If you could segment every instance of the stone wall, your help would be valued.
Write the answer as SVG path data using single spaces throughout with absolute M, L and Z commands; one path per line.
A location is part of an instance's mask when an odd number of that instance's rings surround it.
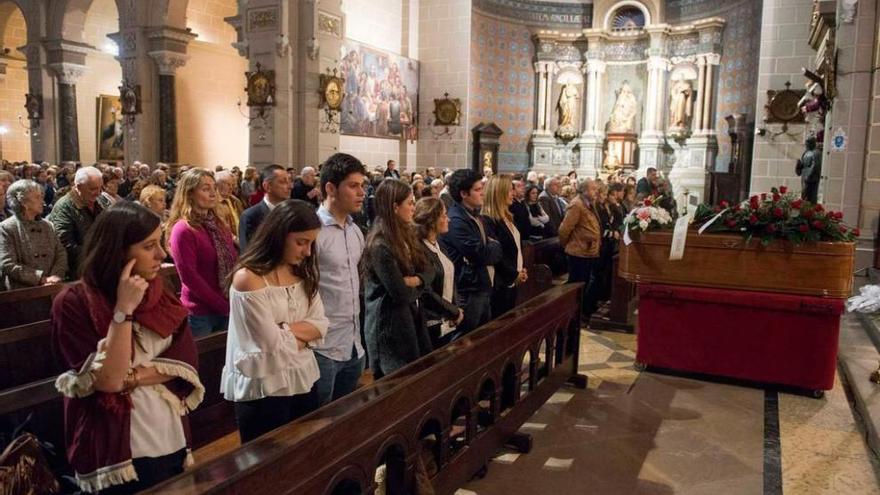
M 418 50 L 420 61 L 419 130 L 418 167 L 462 168 L 469 166 L 469 105 L 470 45 L 462 40 L 471 40 L 471 0 L 420 0 L 418 12 L 419 24 Z M 452 98 L 460 98 L 462 103 L 461 126 L 450 128 L 451 135 L 437 135 L 444 130 L 428 124 L 434 122 L 433 99 L 442 99 L 445 92 Z
M 25 44 L 27 34 L 25 21 L 21 11 L 11 2 L 0 4 L 0 32 L 2 32 L 2 48 L 4 52 L 0 59 L 5 65 L 5 74 L 0 77 L 0 125 L 6 132 L 0 135 L 0 158 L 12 161 L 29 160 L 31 155 L 30 137 L 26 130 L 20 126 L 17 117 L 25 114 L 24 106 L 24 94 L 28 92 L 28 83 L 23 54 L 16 49 Z
M 809 28 L 812 10 L 812 0 L 765 0 L 763 4 L 760 53 L 756 99 L 758 114 L 757 125 L 762 126 L 763 107 L 767 100 L 767 89 L 783 90 L 785 82 L 791 82 L 793 89 L 803 89 L 804 79 L 801 73 L 801 67 L 811 67 L 814 54 L 808 44 Z M 755 136 L 752 166 L 751 192 L 768 192 L 772 186 L 785 185 L 795 191 L 800 191 L 800 180 L 795 173 L 795 163 L 803 151 L 805 125 L 789 125 L 787 132 L 783 132 L 780 124 L 768 124 L 766 136 Z

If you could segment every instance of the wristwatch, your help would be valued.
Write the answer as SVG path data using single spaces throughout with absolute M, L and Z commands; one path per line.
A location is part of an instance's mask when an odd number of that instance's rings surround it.
M 133 315 L 127 314 L 119 310 L 116 310 L 113 315 L 113 321 L 118 324 L 121 324 L 128 321 L 133 321 Z

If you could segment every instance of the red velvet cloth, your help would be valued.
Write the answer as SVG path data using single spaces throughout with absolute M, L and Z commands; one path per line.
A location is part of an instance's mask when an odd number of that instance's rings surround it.
M 844 300 L 773 293 L 652 284 L 639 284 L 639 323 L 637 361 L 651 366 L 796 387 L 808 390 L 828 390 L 832 388 L 836 366 L 840 317 L 844 307 Z

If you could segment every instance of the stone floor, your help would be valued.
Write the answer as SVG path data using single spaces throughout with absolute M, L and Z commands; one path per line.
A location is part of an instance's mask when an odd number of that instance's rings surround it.
M 633 370 L 635 336 L 621 333 L 583 331 L 581 371 L 589 376 L 588 390 L 560 389 L 522 428 L 534 437 L 534 449 L 526 456 L 507 451 L 498 452 L 483 480 L 474 480 L 458 491 L 456 495 L 565 494 L 795 494 L 880 494 L 880 468 L 854 418 L 840 378 L 822 400 L 756 389 Z

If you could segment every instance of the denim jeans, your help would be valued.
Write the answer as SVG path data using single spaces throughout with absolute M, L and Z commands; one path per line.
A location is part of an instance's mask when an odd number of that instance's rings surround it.
M 356 348 L 352 347 L 352 357 L 346 361 L 337 361 L 316 352 L 315 355 L 320 372 L 320 376 L 314 387 L 317 391 L 319 403 L 321 406 L 351 393 L 356 389 L 357 383 L 363 372 L 366 358 L 357 356 Z
M 463 319 L 455 329 L 450 340 L 455 340 L 462 337 L 477 328 L 490 321 L 492 317 L 491 306 L 491 291 L 459 293 L 456 296 L 456 306 L 463 309 Z
M 581 308 L 581 312 L 584 318 L 588 320 L 596 309 L 596 288 L 595 269 L 598 258 L 587 258 L 568 255 L 569 273 L 568 283 L 583 282 L 584 286 L 582 294 Z
M 226 330 L 228 323 L 228 316 L 224 315 L 189 315 L 188 318 L 189 325 L 195 339 L 196 338 L 205 336 L 215 332 Z

